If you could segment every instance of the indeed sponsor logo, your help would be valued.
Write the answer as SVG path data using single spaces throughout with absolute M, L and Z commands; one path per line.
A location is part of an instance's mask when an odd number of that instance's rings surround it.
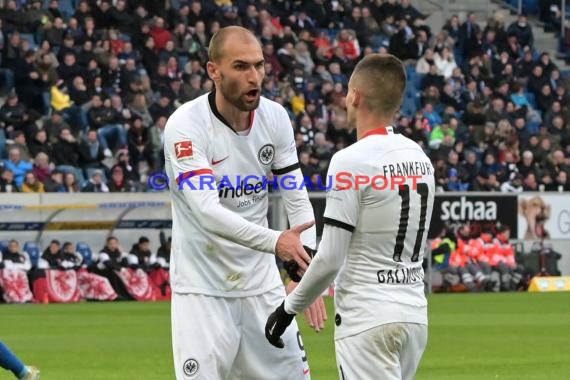
M 236 198 L 258 194 L 270 188 L 282 190 L 300 190 L 305 189 L 314 191 L 318 190 L 325 191 L 333 190 L 337 191 L 353 189 L 359 190 L 369 186 L 376 190 L 393 190 L 408 183 L 413 190 L 417 190 L 417 182 L 423 177 L 419 175 L 395 175 L 391 176 L 377 175 L 373 176 L 354 174 L 347 172 L 339 172 L 335 176 L 330 175 L 325 178 L 319 175 L 298 177 L 293 175 L 274 176 L 270 177 L 250 175 L 244 176 L 224 176 L 217 182 L 213 174 L 207 174 L 192 172 L 179 174 L 176 180 L 178 190 L 218 190 L 220 198 Z M 150 175 L 147 182 L 151 189 L 159 191 L 169 189 L 169 178 L 164 172 L 155 172 Z

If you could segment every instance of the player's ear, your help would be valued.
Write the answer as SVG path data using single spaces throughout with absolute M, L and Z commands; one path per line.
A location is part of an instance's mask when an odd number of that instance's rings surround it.
M 214 62 L 210 61 L 208 61 L 207 64 L 206 69 L 207 67 L 207 72 L 210 78 L 215 82 L 217 82 L 219 75 L 217 66 Z
M 358 88 L 353 88 L 352 91 L 353 91 L 352 106 L 356 108 L 357 107 L 361 104 L 362 100 L 362 94 L 359 90 Z

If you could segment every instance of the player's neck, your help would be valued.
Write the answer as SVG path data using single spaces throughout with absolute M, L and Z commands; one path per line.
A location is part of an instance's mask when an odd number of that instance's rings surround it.
M 358 116 L 356 124 L 357 128 L 357 140 L 361 139 L 369 132 L 375 129 L 392 126 L 393 122 L 392 118 L 385 118 L 383 119 L 369 113 L 361 112 Z
M 251 114 L 249 111 L 241 111 L 234 106 L 226 100 L 221 92 L 217 90 L 215 97 L 216 106 L 218 111 L 229 125 L 237 132 L 241 132 L 246 130 L 250 128 Z

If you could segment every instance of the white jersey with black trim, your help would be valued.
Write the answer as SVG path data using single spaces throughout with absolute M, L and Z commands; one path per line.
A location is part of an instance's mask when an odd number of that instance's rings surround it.
M 324 223 L 352 230 L 352 237 L 346 263 L 338 275 L 335 285 L 335 301 L 338 318 L 337 337 L 354 333 L 385 323 L 404 322 L 427 324 L 427 302 L 424 292 L 424 274 L 422 265 L 433 207 L 435 188 L 434 171 L 431 162 L 417 143 L 399 134 L 394 134 L 391 127 L 376 130 L 364 136 L 361 140 L 340 152 L 331 165 L 329 175 L 335 176 L 344 172 L 351 173 L 353 178 L 369 178 L 376 188 L 369 184 L 356 188 L 357 180 L 351 181 L 352 189 L 328 192 Z M 337 186 L 348 187 L 335 180 Z
M 165 127 L 165 164 L 170 186 L 173 224 L 170 272 L 173 291 L 181 293 L 200 293 L 214 296 L 239 297 L 259 294 L 283 285 L 275 263 L 274 249 L 280 232 L 268 229 L 268 186 L 262 179 L 269 173 L 301 176 L 292 126 L 286 110 L 279 104 L 262 97 L 258 108 L 251 113 L 249 134 L 238 134 L 232 129 L 216 108 L 214 91 L 183 105 L 172 114 Z M 281 192 L 286 205 L 290 223 L 295 224 L 315 219 L 306 190 Z M 315 247 L 316 233 L 314 227 L 301 234 L 304 244 Z
M 359 141 L 335 154 L 329 166 L 328 180 L 332 180 L 332 187 L 327 193 L 323 236 L 316 256 L 298 287 L 285 300 L 285 310 L 290 313 L 300 313 L 329 284 L 335 279 L 335 335 L 337 339 L 357 334 L 368 329 L 384 324 L 401 322 L 427 324 L 427 302 L 424 292 L 424 275 L 422 264 L 433 207 L 435 187 L 434 169 L 429 159 L 417 143 L 401 135 L 393 133 L 392 127 L 374 129 L 363 136 Z

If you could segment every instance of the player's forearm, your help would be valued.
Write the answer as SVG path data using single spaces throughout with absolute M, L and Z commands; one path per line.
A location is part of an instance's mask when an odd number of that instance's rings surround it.
M 292 314 L 297 314 L 303 311 L 313 303 L 334 280 L 340 269 L 344 263 L 348 254 L 352 234 L 344 229 L 332 226 L 325 225 L 322 240 L 319 246 L 317 254 L 309 266 L 309 268 L 296 288 L 285 300 L 285 312 Z
M 276 244 L 281 232 L 270 229 L 264 227 L 248 221 L 242 217 L 220 205 L 217 192 L 210 190 L 187 190 L 185 196 L 194 214 L 203 228 L 210 232 L 233 242 L 252 249 L 264 252 L 275 253 Z
M 290 225 L 293 226 L 312 221 L 315 219 L 313 209 L 306 190 L 296 188 L 291 190 L 285 190 L 281 191 Z M 301 240 L 305 246 L 315 249 L 316 247 L 316 225 L 304 231 L 301 235 Z M 304 179 L 300 169 L 297 169 L 287 174 L 287 176 L 295 176 L 295 182 L 293 183 L 299 184 L 303 183 Z

